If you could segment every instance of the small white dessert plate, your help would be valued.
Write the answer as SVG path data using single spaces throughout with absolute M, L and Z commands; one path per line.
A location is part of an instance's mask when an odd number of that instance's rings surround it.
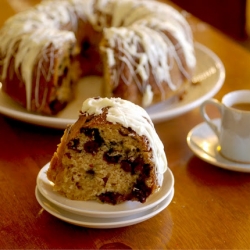
M 65 197 L 61 195 L 53 190 L 53 182 L 49 181 L 46 174 L 49 167 L 49 163 L 47 163 L 40 171 L 37 177 L 37 186 L 42 195 L 52 203 L 57 206 L 72 213 L 75 213 L 80 215 L 93 217 L 104 218 L 113 218 L 118 217 L 127 216 L 141 212 L 145 211 L 154 207 L 164 200 L 169 194 L 174 185 L 174 177 L 170 169 L 168 168 L 164 175 L 164 179 L 163 184 L 160 190 L 156 193 L 150 196 L 145 203 L 142 203 L 134 201 L 129 201 L 119 204 L 115 205 L 101 203 L 97 201 L 82 201 L 72 200 Z
M 250 172 L 250 164 L 245 164 L 231 161 L 225 158 L 219 153 L 218 148 L 218 141 L 217 137 L 208 125 L 204 122 L 194 127 L 188 134 L 187 137 L 187 141 L 188 145 L 195 155 L 207 162 L 216 166 L 229 170 L 241 172 Z M 220 123 L 220 119 L 215 119 L 212 121 L 218 125 Z
M 74 225 L 91 228 L 101 228 L 103 229 L 124 227 L 139 223 L 149 219 L 156 215 L 165 209 L 169 205 L 173 198 L 174 194 L 174 188 L 172 188 L 168 196 L 162 201 L 157 205 L 150 209 L 149 210 L 132 215 L 123 217 L 115 218 L 104 218 L 83 216 L 78 214 L 72 213 L 59 207 L 47 200 L 39 191 L 37 187 L 35 193 L 38 202 L 46 211 L 59 219 Z

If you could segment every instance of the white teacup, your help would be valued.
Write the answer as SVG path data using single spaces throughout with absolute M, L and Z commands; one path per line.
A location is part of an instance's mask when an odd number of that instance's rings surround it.
M 219 144 L 220 152 L 224 157 L 230 160 L 243 163 L 250 163 L 250 90 L 240 90 L 238 91 L 230 92 L 223 97 L 221 102 L 215 99 L 210 99 L 203 102 L 200 108 L 201 115 L 217 136 Z M 206 105 L 213 105 L 220 111 L 221 117 L 221 125 L 217 126 L 208 115 L 206 111 Z

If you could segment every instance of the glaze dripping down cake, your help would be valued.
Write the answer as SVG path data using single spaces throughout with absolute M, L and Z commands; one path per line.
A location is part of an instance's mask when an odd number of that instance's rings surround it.
M 196 63 L 192 32 L 189 25 L 183 16 L 171 6 L 152 0 L 47 0 L 30 9 L 17 14 L 7 20 L 0 31 L 0 80 L 2 84 L 2 90 L 14 100 L 30 111 L 50 115 L 56 114 L 66 106 L 74 97 L 76 84 L 81 77 L 89 75 L 98 75 L 104 78 L 102 97 L 120 97 L 145 107 L 167 99 L 183 91 L 191 79 Z
M 78 119 L 73 125 L 68 126 L 52 159 L 47 174 L 48 179 L 54 183 L 54 190 L 70 199 L 77 200 L 94 200 L 113 204 L 117 204 L 128 200 L 137 201 L 144 203 L 149 196 L 157 191 L 162 186 L 163 180 L 163 175 L 167 168 L 167 161 L 163 145 L 156 132 L 153 123 L 145 110 L 129 101 L 118 98 L 88 98 L 84 103 Z

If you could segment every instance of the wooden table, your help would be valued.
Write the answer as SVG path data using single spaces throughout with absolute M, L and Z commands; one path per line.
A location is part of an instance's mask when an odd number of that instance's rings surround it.
M 50 159 L 58 144 L 63 131 L 30 125 L 0 115 L 0 229 L 0 248 L 9 249 L 20 248 L 41 249 L 45 248 L 54 249 L 149 249 L 250 249 L 250 174 L 230 171 L 216 167 L 205 162 L 196 157 L 189 148 L 186 142 L 187 133 L 202 121 L 198 107 L 193 110 L 176 118 L 157 124 L 156 129 L 164 144 L 170 168 L 174 175 L 175 181 L 175 195 L 170 205 L 163 211 L 154 217 L 142 223 L 126 227 L 114 229 L 91 229 L 72 225 L 59 220 L 42 209 L 35 197 L 36 178 L 39 171 Z M 250 53 L 219 32 L 189 15 L 189 20 L 194 31 L 195 39 L 215 52 L 224 63 L 226 71 L 226 77 L 224 85 L 215 97 L 219 99 L 227 92 L 238 89 L 250 88 Z M 12 8 L 16 2 L 25 2 L 26 5 L 32 4 L 36 1 L 24 0 L 20 1 L 0 0 L 1 22 L 16 11 Z M 217 114 L 211 114 L 214 118 Z

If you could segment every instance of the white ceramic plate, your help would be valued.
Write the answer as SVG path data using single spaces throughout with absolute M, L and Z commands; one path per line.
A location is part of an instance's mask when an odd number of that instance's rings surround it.
M 224 82 L 225 76 L 225 70 L 223 64 L 216 54 L 206 47 L 196 42 L 195 46 L 197 61 L 197 67 L 193 81 L 201 83 L 189 87 L 187 93 L 181 101 L 176 98 L 160 103 L 149 108 L 147 110 L 153 122 L 155 123 L 170 119 L 185 113 L 200 105 L 204 100 L 212 97 L 219 91 Z M 67 106 L 61 113 L 56 116 L 51 117 L 30 113 L 14 102 L 0 90 L 0 113 L 15 119 L 37 125 L 61 129 L 65 129 L 68 124 L 74 123 L 78 116 L 78 112 L 81 108 L 83 100 L 89 97 L 100 96 L 102 78 L 96 77 L 86 77 L 81 80 L 81 84 L 78 84 L 78 89 L 76 92 L 77 95 L 74 101 Z
M 134 201 L 129 201 L 119 204 L 115 205 L 101 203 L 96 201 L 81 201 L 71 200 L 61 195 L 53 190 L 53 183 L 48 180 L 46 173 L 49 167 L 49 162 L 41 169 L 37 177 L 37 186 L 42 195 L 52 203 L 58 207 L 65 210 L 82 215 L 103 218 L 112 218 L 126 216 L 145 211 L 155 206 L 165 199 L 169 194 L 174 185 L 174 178 L 172 173 L 169 168 L 164 175 L 164 179 L 163 184 L 160 190 L 156 193 L 150 196 L 145 203 L 142 203 Z
M 218 141 L 217 137 L 208 125 L 204 122 L 194 127 L 188 134 L 187 137 L 187 141 L 188 145 L 195 155 L 196 155 L 203 160 L 209 163 L 222 168 L 234 171 L 243 172 L 250 172 L 250 164 L 243 164 L 231 161 L 225 158 L 221 155 L 217 149 L 218 147 Z M 218 125 L 220 123 L 220 119 L 215 119 L 213 122 Z
M 169 205 L 173 198 L 174 194 L 174 188 L 172 188 L 168 196 L 164 200 L 154 207 L 148 210 L 129 216 L 122 217 L 116 218 L 107 218 L 91 217 L 87 217 L 70 212 L 59 207 L 47 200 L 39 191 L 37 187 L 35 193 L 38 202 L 47 212 L 60 219 L 64 221 L 75 225 L 80 226 L 91 228 L 116 228 L 128 226 L 142 222 L 151 218 L 159 213 L 165 209 Z

